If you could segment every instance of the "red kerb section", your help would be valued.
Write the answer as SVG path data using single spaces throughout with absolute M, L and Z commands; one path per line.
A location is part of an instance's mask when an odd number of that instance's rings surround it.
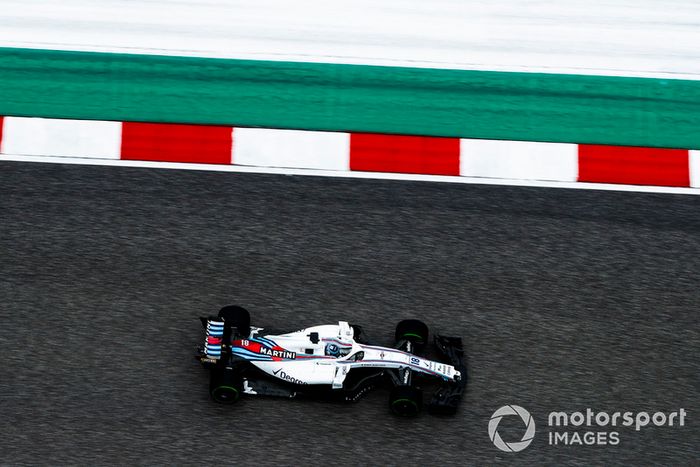
M 354 171 L 362 171 L 427 174 L 438 175 L 459 175 L 460 140 L 456 138 L 448 138 L 352 133 L 350 140 L 350 169 Z
M 122 128 L 121 159 L 134 160 L 177 162 L 217 164 L 231 164 L 232 132 L 232 127 L 173 124 L 143 123 L 124 122 Z
M 690 185 L 689 161 L 689 150 L 593 145 L 579 145 L 579 182 L 590 182 L 687 187 Z
M 0 116 L 0 154 L 2 151 L 2 143 L 3 131 L 4 121 L 4 117 Z

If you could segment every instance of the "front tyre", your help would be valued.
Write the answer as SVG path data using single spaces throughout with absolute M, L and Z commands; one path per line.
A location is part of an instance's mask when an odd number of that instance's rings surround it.
M 392 389 L 390 396 L 389 407 L 392 413 L 398 416 L 407 417 L 413 417 L 419 414 L 422 408 L 423 399 L 423 395 L 421 390 L 415 387 L 409 386 L 397 386 Z
M 418 350 L 424 348 L 428 341 L 429 333 L 428 325 L 419 320 L 410 319 L 401 321 L 397 324 L 395 332 L 395 342 L 408 341 L 412 343 L 414 348 Z
M 210 377 L 210 394 L 213 400 L 222 404 L 232 404 L 238 401 L 242 390 L 242 386 L 240 378 L 236 376 L 233 371 L 225 369 L 212 370 Z

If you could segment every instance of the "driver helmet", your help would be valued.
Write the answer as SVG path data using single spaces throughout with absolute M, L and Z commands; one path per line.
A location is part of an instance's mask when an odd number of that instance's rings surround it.
M 331 356 L 337 357 L 340 356 L 340 349 L 338 345 L 333 343 L 328 343 L 325 348 L 325 354 Z

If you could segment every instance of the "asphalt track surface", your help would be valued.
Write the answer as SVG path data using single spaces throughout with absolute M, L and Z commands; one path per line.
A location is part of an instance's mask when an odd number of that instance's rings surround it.
M 567 464 L 688 465 L 699 460 L 700 375 L 700 197 L 675 195 L 124 168 L 1 162 L 0 168 L 0 464 L 167 465 L 418 465 Z M 231 302 L 248 306 L 257 324 L 293 329 L 345 319 L 364 325 L 379 344 L 390 345 L 395 321 L 419 316 L 432 327 L 465 336 L 471 380 L 462 411 L 453 418 L 396 419 L 388 413 L 386 391 L 374 392 L 355 405 L 251 398 L 229 408 L 208 401 L 206 374 L 191 357 L 203 335 L 197 317 Z M 688 413 L 685 427 L 618 428 L 619 446 L 548 446 L 548 412 L 585 410 L 588 406 L 596 411 L 673 411 L 683 407 Z M 505 404 L 520 404 L 532 413 L 538 428 L 533 444 L 520 453 L 502 453 L 488 440 L 487 425 L 493 411 Z M 507 416 L 499 429 L 505 441 L 517 441 L 525 430 L 521 421 Z

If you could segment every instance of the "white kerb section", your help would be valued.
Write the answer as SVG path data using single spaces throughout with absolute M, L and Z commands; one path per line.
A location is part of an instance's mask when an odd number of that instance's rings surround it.
M 548 143 L 509 141 L 462 139 L 460 143 L 460 176 L 516 179 L 527 180 L 552 180 L 568 182 L 576 182 L 578 175 L 578 146 L 574 144 Z
M 690 186 L 694 188 L 700 188 L 700 150 L 689 150 L 689 159 L 690 181 Z
M 121 122 L 69 120 L 15 117 L 6 117 L 4 121 L 2 147 L 1 152 L 7 154 L 42 156 L 79 157 L 101 159 L 119 159 L 121 144 Z
M 235 127 L 233 133 L 232 163 L 238 165 L 246 165 L 264 167 L 304 168 L 327 170 L 349 170 L 350 135 L 346 133 L 246 128 Z

